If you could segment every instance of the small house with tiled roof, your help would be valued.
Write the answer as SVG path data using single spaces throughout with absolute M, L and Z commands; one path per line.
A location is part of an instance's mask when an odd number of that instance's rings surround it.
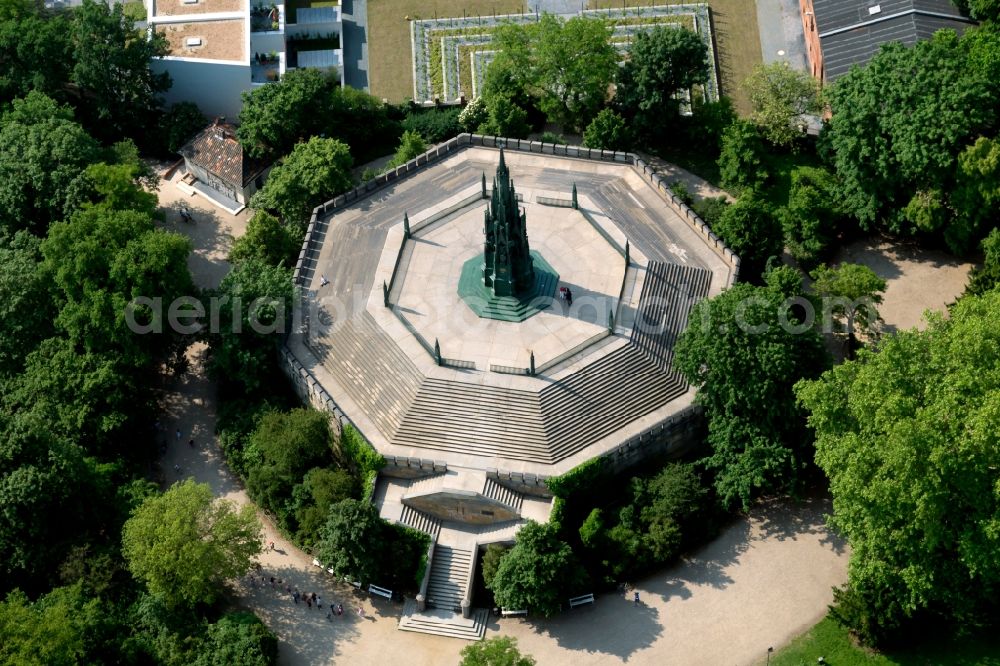
M 247 204 L 252 194 L 262 187 L 271 166 L 268 162 L 251 158 L 244 153 L 243 148 L 236 136 L 236 128 L 222 119 L 218 119 L 181 148 L 179 152 L 184 159 L 187 178 L 192 186 L 201 193 L 218 201 L 229 209 L 241 208 Z

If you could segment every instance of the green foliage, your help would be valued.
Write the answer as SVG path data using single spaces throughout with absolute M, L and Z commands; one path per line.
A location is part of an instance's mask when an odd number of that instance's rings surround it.
M 294 511 L 294 520 L 298 527 L 296 535 L 298 542 L 308 547 L 316 540 L 328 516 L 330 506 L 345 499 L 355 498 L 358 494 L 357 479 L 344 469 L 335 469 L 316 467 L 307 472 L 300 483 L 293 488 L 291 494 Z
M 836 183 L 832 174 L 822 167 L 796 167 L 791 174 L 791 186 L 787 205 L 780 213 L 786 244 L 791 255 L 806 268 L 813 267 L 827 256 L 837 235 L 838 229 L 843 223 L 844 215 L 836 198 Z
M 279 82 L 244 93 L 238 133 L 239 140 L 249 155 L 257 157 L 268 155 L 275 156 L 289 153 L 298 141 L 321 135 L 347 143 L 356 162 L 364 163 L 391 150 L 400 135 L 399 123 L 390 116 L 390 109 L 378 99 L 363 91 L 348 87 L 340 87 L 336 78 L 319 70 L 300 68 L 286 73 Z
M 970 273 L 966 294 L 981 295 L 1000 285 L 1000 229 L 994 229 L 982 242 L 982 246 L 985 256 L 982 266 L 974 268 Z
M 528 609 L 534 614 L 550 616 L 558 612 L 561 602 L 567 597 L 578 591 L 585 578 L 585 574 L 569 545 L 559 540 L 555 528 L 548 524 L 540 524 L 530 520 L 517 532 L 515 545 L 501 560 L 492 580 L 492 589 L 497 604 L 503 608 Z
M 427 144 L 417 131 L 405 130 L 401 138 L 400 144 L 392 160 L 385 165 L 385 171 L 391 170 L 406 163 L 427 151 Z
M 56 314 L 47 277 L 38 266 L 41 259 L 40 240 L 25 231 L 20 231 L 0 249 L 0 376 L 8 376 L 16 373 L 23 367 L 26 355 L 36 347 L 40 341 L 54 332 L 52 322 Z
M 686 205 L 690 207 L 694 204 L 694 198 L 687 186 L 683 181 L 678 180 L 673 182 L 669 185 L 669 189 L 674 196 Z
M 812 290 L 824 305 L 823 311 L 841 320 L 851 342 L 858 333 L 870 335 L 875 332 L 875 327 L 881 319 L 876 308 L 882 301 L 882 294 L 886 287 L 886 282 L 865 265 L 844 263 L 834 268 L 829 268 L 822 264 L 809 274 L 813 280 Z
M 278 165 L 273 168 L 263 188 L 252 196 L 251 204 L 254 208 L 276 211 L 286 224 L 299 226 L 304 230 L 312 210 L 324 202 L 350 189 L 353 185 L 351 170 L 353 162 L 347 145 L 339 140 L 315 137 L 304 143 L 296 144 L 291 153 Z
M 627 151 L 631 145 L 631 139 L 625 119 L 611 109 L 604 109 L 598 113 L 587 127 L 584 133 L 583 142 L 586 147 L 618 151 Z
M 340 453 L 356 467 L 363 478 L 372 472 L 378 472 L 385 466 L 386 462 L 383 456 L 376 451 L 352 425 L 346 423 L 342 430 L 340 438 Z
M 964 44 L 951 31 L 940 31 L 931 38 L 908 47 L 896 42 L 886 43 L 865 68 L 856 68 L 832 85 L 827 94 L 833 114 L 829 129 L 825 134 L 838 175 L 836 200 L 868 230 L 883 224 L 892 232 L 911 234 L 921 231 L 943 231 L 952 251 L 962 251 L 974 235 L 969 228 L 948 234 L 953 213 L 941 209 L 955 184 L 959 154 L 978 136 L 996 124 L 1000 89 L 982 68 L 970 66 L 971 58 Z
M 484 582 L 487 588 L 491 588 L 495 574 L 499 567 L 503 557 L 509 552 L 510 548 L 500 544 L 488 544 L 482 558 L 482 573 Z
M 390 547 L 388 524 L 378 514 L 378 510 L 370 503 L 347 499 L 334 504 L 330 508 L 326 523 L 320 533 L 320 540 L 316 549 L 317 557 L 324 567 L 331 569 L 337 578 L 347 577 L 361 582 L 363 587 L 372 582 L 381 582 L 379 578 L 383 570 L 382 564 Z
M 81 126 L 72 120 L 72 112 L 68 107 L 60 106 L 40 93 L 32 92 L 24 99 L 15 101 L 11 110 L 0 119 L 0 228 L 10 234 L 22 228 L 43 236 L 51 223 L 62 218 L 73 182 L 88 165 L 99 160 L 98 144 Z
M 1000 455 L 996 427 L 1000 396 L 1000 292 L 993 291 L 978 297 L 964 297 L 951 309 L 950 317 L 930 316 L 927 331 L 905 330 L 883 340 L 877 352 L 862 350 L 857 359 L 833 368 L 818 380 L 801 383 L 795 390 L 816 434 L 816 462 L 829 478 L 834 510 L 831 525 L 850 541 L 849 591 L 838 596 L 847 610 L 841 614 L 866 641 L 873 642 L 889 637 L 917 615 L 929 613 L 967 628 L 986 616 L 986 609 L 995 608 L 998 580 L 996 527 L 1000 518 L 997 490 Z
M 260 260 L 270 265 L 290 267 L 294 266 L 301 243 L 300 235 L 275 217 L 264 211 L 256 211 L 247 224 L 245 233 L 234 241 L 229 257 L 230 262 L 239 263 L 254 259 Z
M 403 130 L 417 133 L 429 144 L 436 144 L 447 140 L 464 131 L 459 119 L 462 110 L 457 107 L 452 108 L 424 110 L 420 111 L 414 110 L 407 114 L 402 123 Z
M 332 462 L 333 444 L 328 418 L 324 413 L 312 409 L 300 408 L 285 412 L 274 411 L 264 414 L 260 419 L 246 446 L 260 460 L 248 470 L 247 487 L 252 496 L 265 507 L 277 515 L 280 523 L 287 528 L 292 526 L 294 508 L 288 500 L 292 495 L 292 489 L 312 468 L 321 467 Z
M 591 547 L 597 547 L 600 543 L 599 539 L 601 536 L 605 527 L 601 508 L 594 508 L 583 523 L 579 529 L 579 534 L 581 542 L 586 546 Z
M 222 304 L 219 310 L 219 332 L 210 336 L 211 354 L 209 368 L 216 376 L 238 385 L 250 393 L 258 389 L 267 378 L 274 375 L 275 351 L 283 333 L 287 331 L 292 312 L 294 290 L 291 279 L 291 271 L 282 267 L 270 266 L 257 258 L 236 265 L 222 281 L 217 293 Z M 224 302 L 220 297 L 229 297 Z M 234 308 L 234 302 L 241 305 Z
M 764 163 L 765 153 L 763 143 L 755 127 L 747 121 L 737 120 L 726 129 L 722 136 L 720 156 L 717 161 L 722 186 L 736 192 L 760 189 L 769 177 Z
M 461 652 L 462 660 L 459 666 L 533 666 L 537 663 L 532 657 L 521 654 L 517 647 L 517 639 L 509 636 L 497 636 L 486 640 L 468 644 Z
M 508 97 L 514 97 L 522 90 L 537 99 L 538 107 L 553 121 L 573 129 L 586 127 L 606 101 L 608 90 L 617 69 L 617 54 L 610 41 L 611 27 L 602 20 L 575 17 L 568 20 L 549 14 L 543 14 L 537 23 L 501 25 L 493 33 L 493 42 L 498 54 L 489 69 L 506 73 L 511 79 Z M 487 86 L 487 103 L 495 96 L 495 73 L 493 87 Z
M 59 13 L 52 15 L 44 11 L 41 5 L 24 2 L 15 8 L 5 9 L 0 16 L 0 62 L 4 62 L 4 75 L 0 79 L 0 106 L 5 105 L 15 98 L 27 95 L 32 91 L 51 96 L 59 93 L 68 80 L 72 63 L 72 51 L 69 16 Z
M 967 12 L 973 18 L 980 21 L 984 21 L 997 22 L 1000 18 L 1000 2 L 997 0 L 955 0 L 955 4 Z
M 83 0 L 83 4 L 73 11 L 71 34 L 73 54 L 72 82 L 79 87 L 81 97 L 80 112 L 86 114 L 88 125 L 94 133 L 107 138 L 140 137 L 147 127 L 150 118 L 156 118 L 159 105 L 157 96 L 169 88 L 171 79 L 167 73 L 156 74 L 148 67 L 152 58 L 167 55 L 169 50 L 166 38 L 161 32 L 154 31 L 150 34 L 135 29 L 133 21 L 124 15 L 121 3 L 108 4 L 92 0 Z
M 18 590 L 9 594 L 4 602 L 0 603 L 0 633 L 4 638 L 0 645 L 0 663 L 30 666 L 72 666 L 85 662 L 89 640 L 88 634 L 99 619 L 100 613 L 97 600 L 85 600 L 79 585 L 71 588 L 59 588 L 32 603 Z
M 476 132 L 481 125 L 487 121 L 488 117 L 488 111 L 486 105 L 486 100 L 482 95 L 471 100 L 460 113 L 457 119 L 463 131 L 471 133 Z
M 710 197 L 694 201 L 691 205 L 692 210 L 707 224 L 712 228 L 716 227 L 726 209 L 731 205 L 728 199 L 723 195 L 718 197 Z
M 656 139 L 667 133 L 672 124 L 671 119 L 678 117 L 679 105 L 678 94 L 696 84 L 705 82 L 708 77 L 708 49 L 700 36 L 685 28 L 657 26 L 650 30 L 639 32 L 633 36 L 628 58 L 618 70 L 615 102 L 626 117 L 638 124 L 638 132 L 649 139 Z
M 539 140 L 544 143 L 548 143 L 562 145 L 566 145 L 566 140 L 562 135 L 549 131 L 544 131 L 541 136 Z
M 808 72 L 792 69 L 786 61 L 756 65 L 743 84 L 753 108 L 751 119 L 757 126 L 766 140 L 777 146 L 789 146 L 796 140 L 804 136 L 806 125 L 801 116 L 818 114 L 822 109 L 819 84 Z
M 708 441 L 713 453 L 703 461 L 706 467 L 716 471 L 715 488 L 724 505 L 748 507 L 755 494 L 789 489 L 797 483 L 803 461 L 807 460 L 810 452 L 800 411 L 796 407 L 792 387 L 798 379 L 816 377 L 827 365 L 827 355 L 818 333 L 800 325 L 792 315 L 782 326 L 783 295 L 771 289 L 738 284 L 718 295 L 696 305 L 676 346 L 674 365 L 698 391 L 696 401 L 704 407 L 709 423 Z
M 604 460 L 600 457 L 596 457 L 577 466 L 562 475 L 546 478 L 546 484 L 550 491 L 558 497 L 565 498 L 584 489 L 600 477 L 604 472 Z
M 262 552 L 262 527 L 251 505 L 237 509 L 230 501 L 214 499 L 212 491 L 207 484 L 198 484 L 190 479 L 174 485 L 162 495 L 145 500 L 125 524 L 122 534 L 122 550 L 132 574 L 145 582 L 152 593 L 161 596 L 171 606 L 192 606 L 211 603 L 220 598 L 224 581 L 242 576 L 251 569 L 257 556 Z
M 180 102 L 175 104 L 165 113 L 161 122 L 165 133 L 164 147 L 169 153 L 174 154 L 185 144 L 206 127 L 207 119 L 194 102 Z
M 486 107 L 486 121 L 479 126 L 477 132 L 486 135 L 492 135 L 513 138 L 527 138 L 531 128 L 528 122 L 528 113 L 508 97 L 497 95 L 489 98 Z
M 951 202 L 956 214 L 954 221 L 945 229 L 946 239 L 950 247 L 968 249 L 984 230 L 996 224 L 995 212 L 1000 206 L 1000 140 L 980 137 L 958 155 L 958 170 L 955 189 L 951 197 Z
M 240 611 L 226 614 L 217 622 L 208 627 L 207 638 L 193 666 L 214 666 L 218 664 L 226 664 L 230 666 L 272 666 L 277 663 L 277 638 L 255 614 L 245 611 Z
M 773 208 L 764 200 L 757 195 L 747 194 L 725 209 L 713 229 L 740 258 L 740 278 L 745 281 L 758 282 L 770 257 L 780 257 L 783 250 L 783 230 Z

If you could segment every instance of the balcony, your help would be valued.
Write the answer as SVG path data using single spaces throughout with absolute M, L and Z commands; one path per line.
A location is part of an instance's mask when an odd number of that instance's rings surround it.
M 288 24 L 317 26 L 321 25 L 328 26 L 332 24 L 339 24 L 341 20 L 341 13 L 340 3 L 335 0 L 288 0 Z
M 251 7 L 250 12 L 251 33 L 280 33 L 284 31 L 285 19 L 284 5 L 266 4 L 258 4 Z
M 284 52 L 266 53 L 255 54 L 251 59 L 251 83 L 254 85 L 261 85 L 272 82 L 278 81 L 285 71 L 286 56 Z

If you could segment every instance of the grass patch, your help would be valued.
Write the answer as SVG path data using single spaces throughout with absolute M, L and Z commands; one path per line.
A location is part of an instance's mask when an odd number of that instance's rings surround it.
M 369 0 L 367 8 L 369 39 L 369 81 L 372 94 L 380 98 L 386 98 L 392 102 L 400 102 L 413 96 L 413 66 L 409 20 L 442 17 L 483 16 L 523 13 L 525 5 L 524 0 Z
M 740 86 L 755 65 L 762 62 L 762 58 L 755 3 L 747 0 L 706 0 L 711 10 L 717 61 L 720 77 L 720 94 L 731 98 L 737 111 L 742 115 L 747 115 L 750 111 L 749 99 Z M 589 0 L 587 9 L 622 8 L 622 0 Z M 624 7 L 644 7 L 649 5 L 648 1 L 636 0 L 625 0 Z M 691 0 L 656 0 L 655 5 L 684 4 Z
M 770 664 L 774 666 L 814 666 L 821 655 L 829 666 L 1000 666 L 1000 636 L 979 635 L 962 638 L 925 639 L 903 649 L 879 653 L 867 650 L 856 645 L 846 630 L 830 618 L 826 618 L 770 657 Z

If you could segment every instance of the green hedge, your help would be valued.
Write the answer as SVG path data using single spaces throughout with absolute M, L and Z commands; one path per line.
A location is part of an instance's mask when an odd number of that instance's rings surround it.
M 604 460 L 601 456 L 588 461 L 572 469 L 563 475 L 547 479 L 546 483 L 549 489 L 558 497 L 565 499 L 569 498 L 575 493 L 585 489 L 599 478 L 604 471 Z
M 367 482 L 371 472 L 379 472 L 386 464 L 385 458 L 374 449 L 354 427 L 348 424 L 344 426 L 340 438 L 341 453 L 352 463 L 356 466 L 363 479 Z

